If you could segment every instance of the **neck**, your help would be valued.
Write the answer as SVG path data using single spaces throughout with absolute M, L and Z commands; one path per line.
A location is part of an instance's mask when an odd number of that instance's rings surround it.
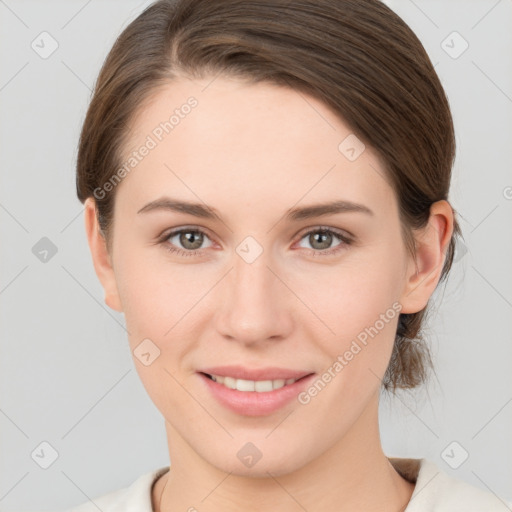
M 166 422 L 169 449 L 172 454 L 170 470 L 157 481 L 152 492 L 154 512 L 168 512 L 174 510 L 204 510 L 209 512 L 254 511 L 277 509 L 283 512 L 296 512 L 297 507 L 310 511 L 322 510 L 323 512 L 338 511 L 342 502 L 344 512 L 359 512 L 363 510 L 370 512 L 401 512 L 406 508 L 415 486 L 400 476 L 382 451 L 378 427 L 378 407 L 369 406 L 346 435 L 320 456 L 295 471 L 275 477 L 269 474 L 269 478 L 253 478 L 222 471 L 201 458 L 179 434 Z

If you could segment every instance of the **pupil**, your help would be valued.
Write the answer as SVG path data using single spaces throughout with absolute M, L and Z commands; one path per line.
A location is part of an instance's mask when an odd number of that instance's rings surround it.
M 181 242 L 184 247 L 187 247 L 187 244 L 192 244 L 192 247 L 188 247 L 188 248 L 193 249 L 200 247 L 201 243 L 201 239 L 202 235 L 197 232 L 191 231 L 189 232 L 182 233 L 180 242 Z M 199 243 L 196 242 L 199 241 Z
M 319 240 L 321 247 L 318 248 L 323 249 L 324 249 L 329 247 L 332 236 L 330 233 L 322 233 L 318 232 L 312 235 L 315 244 L 317 242 L 316 238 L 320 236 L 320 240 Z M 313 242 L 312 245 L 314 246 Z M 323 243 L 322 241 L 323 238 Z

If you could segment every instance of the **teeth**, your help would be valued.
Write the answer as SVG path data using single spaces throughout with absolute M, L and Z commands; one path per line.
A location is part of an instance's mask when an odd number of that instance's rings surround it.
M 299 379 L 281 379 L 261 381 L 246 380 L 242 379 L 237 379 L 228 376 L 224 377 L 224 376 L 211 375 L 212 380 L 231 389 L 247 392 L 253 391 L 254 392 L 265 392 L 272 391 L 293 383 Z

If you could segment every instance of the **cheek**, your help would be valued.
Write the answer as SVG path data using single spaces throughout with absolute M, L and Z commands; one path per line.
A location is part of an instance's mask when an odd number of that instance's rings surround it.
M 311 403 L 315 410 L 315 415 L 318 429 L 325 428 L 322 423 L 328 417 L 336 432 L 348 429 L 364 410 L 369 401 L 379 389 L 389 363 L 393 347 L 400 308 L 400 304 L 395 300 L 392 285 L 388 289 L 377 286 L 384 284 L 378 280 L 380 274 L 376 272 L 372 286 L 363 285 L 357 286 L 357 279 L 353 276 L 349 279 L 339 279 L 339 285 L 329 294 L 331 299 L 316 297 L 317 312 L 334 333 L 315 321 L 315 330 L 308 333 L 309 338 L 315 341 L 316 349 L 324 354 L 324 366 L 316 379 L 300 398 L 300 403 L 305 404 Z
M 184 305 L 188 302 L 185 295 L 190 294 L 190 279 L 186 280 L 185 275 L 177 266 L 162 266 L 161 261 L 149 261 L 147 255 L 135 250 L 125 252 L 126 256 L 115 264 L 117 286 L 121 300 L 128 330 L 131 334 L 130 339 L 134 343 L 141 337 L 165 340 L 166 334 L 186 312 Z M 171 330 L 167 336 L 173 335 Z
M 367 381 L 372 388 L 383 375 L 387 367 L 392 350 L 401 306 L 398 301 L 400 286 L 400 263 L 391 248 L 381 247 L 381 251 L 368 252 L 355 263 L 331 268 L 330 273 L 316 274 L 313 286 L 304 282 L 300 285 L 298 293 L 311 308 L 314 314 L 310 315 L 308 338 L 315 340 L 329 360 L 327 369 L 341 359 L 341 363 L 329 371 L 343 375 L 344 386 L 358 386 Z M 370 369 L 377 375 L 372 376 Z
M 186 343 L 178 342 L 186 339 L 187 324 L 185 315 L 192 305 L 182 296 L 187 294 L 186 287 L 190 288 L 190 279 L 186 282 L 183 273 L 148 262 L 141 253 L 137 254 L 135 250 L 125 254 L 130 254 L 115 265 L 119 293 L 122 301 L 130 348 L 137 373 L 149 397 L 160 411 L 181 410 L 186 407 L 187 397 L 175 379 L 181 380 L 179 375 L 180 365 L 189 347 Z
M 389 263 L 389 258 L 376 254 L 372 259 L 362 255 L 357 262 L 346 263 L 341 261 L 339 265 L 328 268 L 316 273 L 313 280 L 310 272 L 308 278 L 296 279 L 294 289 L 299 297 L 303 297 L 305 302 L 311 310 L 324 324 L 324 330 L 332 334 L 332 338 L 339 337 L 354 336 L 365 328 L 373 325 L 380 315 L 386 312 L 399 297 L 400 283 L 399 264 Z

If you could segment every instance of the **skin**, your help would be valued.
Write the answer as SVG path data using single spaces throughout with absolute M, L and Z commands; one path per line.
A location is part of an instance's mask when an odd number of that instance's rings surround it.
M 192 95 L 199 103 L 117 186 L 110 253 L 98 228 L 93 198 L 85 202 L 85 225 L 95 270 L 104 289 L 106 305 L 125 314 L 131 352 L 147 337 L 160 349 L 160 356 L 147 367 L 134 356 L 134 364 L 146 390 L 165 420 L 171 466 L 151 490 L 154 510 L 249 511 L 277 509 L 281 511 L 336 511 L 343 502 L 343 511 L 402 511 L 415 488 L 396 472 L 381 449 L 378 420 L 379 389 L 391 355 L 399 315 L 387 323 L 321 392 L 305 406 L 295 400 L 275 413 L 255 418 L 228 411 L 210 395 L 195 371 L 203 367 L 237 363 L 250 367 L 278 366 L 313 371 L 320 376 L 366 327 L 370 326 L 397 301 L 405 314 L 422 310 L 437 285 L 453 228 L 453 212 L 447 201 L 433 203 L 428 227 L 415 233 L 418 247 L 415 261 L 407 252 L 401 236 L 397 202 L 377 156 L 369 145 L 352 163 L 337 148 L 352 130 L 321 101 L 290 89 L 266 83 L 252 84 L 221 76 L 194 80 L 180 78 L 160 89 L 134 119 L 126 154 L 141 146 L 149 133 Z M 287 209 L 340 199 L 367 205 L 375 215 L 347 212 L 299 221 L 284 220 Z M 220 212 L 223 222 L 165 210 L 136 214 L 145 204 L 164 196 L 206 204 Z M 197 256 L 180 256 L 165 249 L 172 244 L 186 252 L 192 245 L 178 235 L 158 244 L 159 235 L 179 227 L 202 229 L 206 234 Z M 346 245 L 335 236 L 325 245 L 307 234 L 321 225 L 354 235 L 354 244 Z M 264 251 L 253 263 L 247 263 L 235 250 L 247 236 L 252 236 Z M 250 468 L 241 463 L 236 454 L 248 441 L 257 446 L 263 457 Z M 321 251 L 342 247 L 336 254 L 321 256 Z

